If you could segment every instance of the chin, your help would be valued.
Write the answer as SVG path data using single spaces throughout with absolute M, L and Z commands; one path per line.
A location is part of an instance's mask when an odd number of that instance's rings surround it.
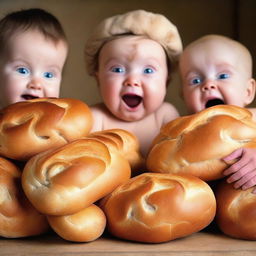
M 144 116 L 133 113 L 132 114 L 130 113 L 122 115 L 120 115 L 118 117 L 119 119 L 129 122 L 133 122 L 141 120 L 146 116 L 142 115 Z

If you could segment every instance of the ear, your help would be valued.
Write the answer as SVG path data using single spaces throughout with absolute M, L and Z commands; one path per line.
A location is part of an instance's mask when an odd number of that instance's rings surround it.
M 246 92 L 245 105 L 249 105 L 254 100 L 256 89 L 256 83 L 254 79 L 252 78 L 248 80 L 247 85 Z

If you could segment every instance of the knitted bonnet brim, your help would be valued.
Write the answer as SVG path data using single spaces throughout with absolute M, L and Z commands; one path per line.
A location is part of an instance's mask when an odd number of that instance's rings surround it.
M 168 20 L 165 16 L 142 10 L 136 10 L 123 14 L 110 17 L 102 21 L 95 29 L 91 36 L 88 40 L 85 47 L 85 57 L 87 68 L 87 70 L 90 75 L 94 75 L 95 71 L 95 64 L 97 56 L 99 51 L 102 47 L 109 39 L 119 35 L 126 34 L 142 35 L 157 42 L 162 45 L 166 52 L 170 62 L 174 62 L 180 54 L 182 50 L 182 42 L 176 26 Z

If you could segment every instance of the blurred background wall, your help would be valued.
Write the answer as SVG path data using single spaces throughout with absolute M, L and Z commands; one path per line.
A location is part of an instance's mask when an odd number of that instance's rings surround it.
M 178 27 L 184 46 L 203 35 L 213 33 L 225 35 L 233 38 L 243 43 L 251 52 L 256 63 L 256 0 L 145 0 L 131 0 L 127 1 L 113 0 L 46 0 L 42 1 L 38 0 L 0 0 L 0 17 L 12 11 L 26 8 L 37 7 L 43 8 L 56 16 L 62 24 L 67 35 L 70 47 L 67 63 L 64 70 L 61 91 L 61 97 L 70 97 L 80 99 L 90 105 L 99 102 L 100 98 L 95 80 L 87 75 L 85 68 L 83 52 L 84 50 L 84 44 L 90 33 L 99 22 L 106 17 L 137 9 L 144 9 L 148 11 L 160 13 L 164 15 Z M 166 100 L 173 103 L 178 109 L 182 115 L 187 114 L 182 100 L 179 94 L 179 82 L 178 75 L 175 74 L 172 81 L 169 86 Z M 256 77 L 256 68 L 254 67 L 254 77 Z M 252 105 L 256 107 L 256 99 Z

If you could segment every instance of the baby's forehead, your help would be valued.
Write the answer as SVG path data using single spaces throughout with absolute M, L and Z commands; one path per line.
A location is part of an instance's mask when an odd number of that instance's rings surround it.
M 187 47 L 187 51 L 193 51 L 220 50 L 224 49 L 223 50 L 232 52 L 234 54 L 246 54 L 248 51 L 243 45 L 238 42 L 228 38 L 219 36 L 210 36 L 208 37 L 204 37 L 192 43 Z
M 233 40 L 220 37 L 207 37 L 198 40 L 192 43 L 186 47 L 180 59 L 180 62 L 185 62 L 190 59 L 198 59 L 199 57 L 203 57 L 208 59 L 212 58 L 213 61 L 219 59 L 222 55 L 222 59 L 226 59 L 230 58 L 230 62 L 239 59 L 239 62 L 247 63 L 250 67 L 251 63 L 251 56 L 248 50 L 240 43 Z

